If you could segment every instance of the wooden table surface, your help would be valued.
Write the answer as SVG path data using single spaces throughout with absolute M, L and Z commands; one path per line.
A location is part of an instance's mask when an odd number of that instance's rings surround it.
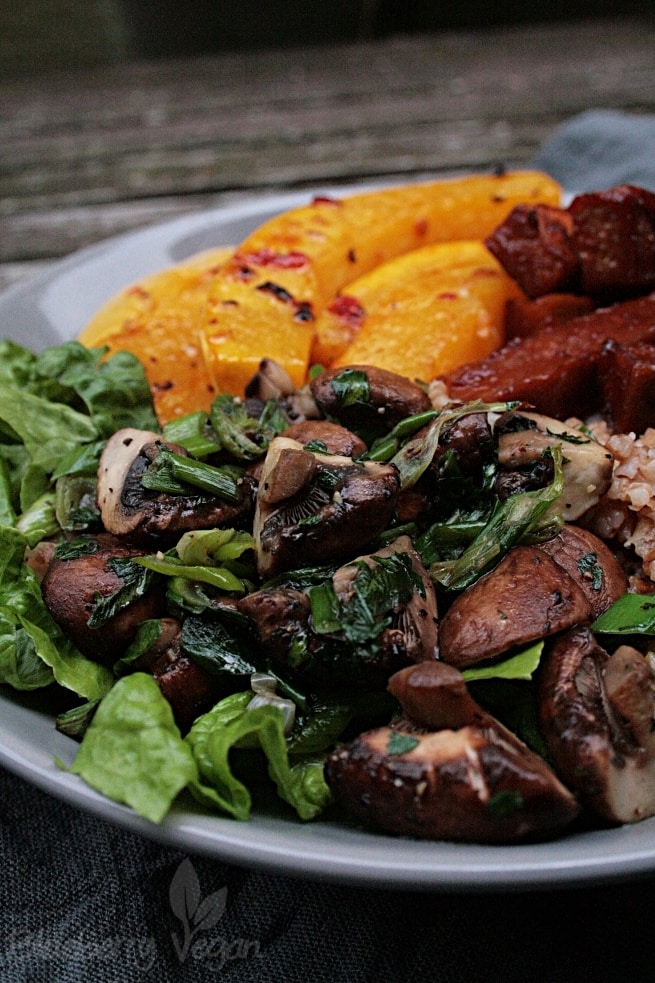
M 328 183 L 357 182 L 402 175 L 410 179 L 446 172 L 528 164 L 540 144 L 558 124 L 586 109 L 603 107 L 651 113 L 655 108 L 655 20 L 615 20 L 397 37 L 352 45 L 217 55 L 203 58 L 126 63 L 89 71 L 2 82 L 0 99 L 0 289 L 55 258 L 110 235 L 250 195 Z

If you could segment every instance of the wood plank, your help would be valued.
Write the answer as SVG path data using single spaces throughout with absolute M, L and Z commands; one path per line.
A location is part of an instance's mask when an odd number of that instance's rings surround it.
M 295 51 L 232 53 L 196 59 L 129 63 L 81 73 L 51 75 L 45 80 L 8 82 L 0 91 L 0 261 L 18 261 L 63 254 L 109 234 L 207 206 L 228 194 L 377 179 L 396 174 L 411 178 L 453 170 L 487 169 L 502 163 L 512 166 L 527 164 L 542 141 L 558 123 L 585 109 L 600 107 L 647 112 L 655 109 L 655 25 L 652 21 L 620 20 L 398 37 L 382 41 Z
M 107 157 L 157 148 L 173 153 L 185 147 L 214 148 L 217 154 L 243 143 L 249 148 L 261 140 L 301 147 L 304 138 L 328 140 L 335 134 L 447 120 L 530 116 L 545 110 L 551 115 L 570 114 L 585 105 L 653 106 L 655 26 L 603 24 L 588 30 L 558 27 L 490 32 L 483 40 L 464 33 L 300 53 L 294 60 L 289 52 L 255 53 L 240 60 L 230 56 L 179 63 L 127 65 L 124 71 L 106 70 L 82 79 L 65 76 L 38 93 L 20 86 L 6 86 L 2 96 L 3 111 L 0 126 L 0 160 L 3 175 L 14 175 L 32 162 L 43 163 L 52 153 L 55 163 L 98 162 L 86 176 L 90 185 Z

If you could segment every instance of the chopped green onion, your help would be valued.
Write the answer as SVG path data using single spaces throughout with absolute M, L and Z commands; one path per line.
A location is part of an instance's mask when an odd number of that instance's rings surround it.
M 224 449 L 236 457 L 247 460 L 254 460 L 263 455 L 266 449 L 250 438 L 249 434 L 257 434 L 261 431 L 260 421 L 248 417 L 243 403 L 228 395 L 224 394 L 217 397 L 212 405 L 210 413 L 210 419 L 218 440 Z
M 167 422 L 163 429 L 163 436 L 169 442 L 184 447 L 191 456 L 197 459 L 201 459 L 220 450 L 221 446 L 210 425 L 208 415 L 201 410 Z
M 160 554 L 135 558 L 135 562 L 154 572 L 171 577 L 183 577 L 191 580 L 209 584 L 224 591 L 244 593 L 245 589 L 243 582 L 229 570 L 225 567 L 216 567 L 196 565 L 185 565 L 176 556 Z
M 385 436 L 380 438 L 374 442 L 366 458 L 370 460 L 385 462 L 390 460 L 398 451 L 404 439 L 411 437 L 418 431 L 433 421 L 437 414 L 436 410 L 429 410 L 404 418 Z
M 58 479 L 55 486 L 55 511 L 57 519 L 62 529 L 68 531 L 81 531 L 100 521 L 100 515 L 96 501 L 96 482 L 95 477 L 83 475 L 65 475 Z
M 239 558 L 249 550 L 254 550 L 255 544 L 253 536 L 248 532 L 231 529 L 211 529 L 207 530 L 194 530 L 183 534 L 176 546 L 176 551 L 181 562 L 186 565 L 206 565 L 217 566 Z
M 564 485 L 561 446 L 555 445 L 549 449 L 555 465 L 555 476 L 553 482 L 545 488 L 512 495 L 497 507 L 482 531 L 456 560 L 433 563 L 429 572 L 434 581 L 451 590 L 461 590 L 469 586 L 491 567 L 514 546 L 532 532 L 560 496 Z M 552 516 L 548 516 L 547 522 L 555 521 Z
M 611 605 L 591 626 L 592 631 L 605 634 L 626 635 L 638 634 L 655 635 L 655 596 L 627 593 Z
M 251 711 L 262 706 L 274 706 L 281 710 L 283 717 L 283 729 L 286 736 L 291 732 L 295 720 L 296 710 L 295 703 L 291 700 L 283 698 L 277 694 L 277 678 L 267 673 L 256 672 L 251 676 L 250 683 L 254 695 L 245 709 Z
M 149 490 L 172 494 L 188 493 L 187 485 L 235 504 L 242 500 L 242 492 L 237 475 L 241 474 L 232 467 L 215 467 L 204 462 L 188 458 L 162 447 L 150 467 L 142 476 L 142 485 Z
M 483 403 L 480 399 L 462 405 L 446 408 L 433 418 L 425 434 L 415 437 L 409 441 L 392 457 L 391 462 L 397 467 L 400 474 L 401 489 L 413 486 L 429 466 L 435 455 L 444 428 L 456 422 L 463 417 L 476 413 L 503 413 L 517 404 L 504 402 L 494 403 Z
M 26 539 L 30 547 L 34 547 L 42 540 L 54 535 L 59 532 L 59 526 L 56 515 L 55 506 L 55 493 L 48 491 L 29 506 L 16 520 L 15 527 Z

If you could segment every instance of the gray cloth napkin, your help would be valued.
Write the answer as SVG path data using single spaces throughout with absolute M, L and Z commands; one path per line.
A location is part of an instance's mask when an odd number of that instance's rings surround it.
M 167 849 L 86 815 L 0 771 L 0 841 L 2 845 L 0 963 L 1 983 L 214 983 L 222 980 L 241 983 L 527 983 L 652 983 L 655 951 L 652 928 L 653 879 L 638 884 L 522 894 L 432 894 L 363 889 L 258 872 Z M 208 919 L 185 948 L 181 906 L 183 891 L 195 882 Z
M 651 983 L 655 964 L 655 941 L 650 920 L 655 877 L 624 885 L 512 894 L 448 894 L 366 889 L 251 870 L 165 848 L 70 807 L 0 769 L 0 982 L 5 983 L 114 983 L 182 981 L 261 981 L 265 983 L 390 983 L 422 981 L 437 983 L 568 983 L 572 981 Z M 551 172 L 569 191 L 590 190 L 628 181 L 655 188 L 655 118 L 594 111 L 573 119 L 554 133 L 533 163 Z
M 619 184 L 635 184 L 655 191 L 655 116 L 630 114 L 609 110 L 591 110 L 575 117 L 558 128 L 545 143 L 533 162 L 535 166 L 549 173 L 559 181 L 567 191 L 574 193 L 597 190 Z

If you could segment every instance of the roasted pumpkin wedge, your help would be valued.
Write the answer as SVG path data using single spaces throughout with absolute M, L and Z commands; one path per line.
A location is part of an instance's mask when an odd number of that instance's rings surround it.
M 211 282 L 233 250 L 223 247 L 200 253 L 181 264 L 144 278 L 114 296 L 97 312 L 78 337 L 87 347 L 107 345 L 110 353 L 123 349 L 137 356 L 144 366 L 152 391 L 156 413 L 161 423 L 185 413 L 209 407 L 214 391 L 200 348 L 198 328 Z
M 318 197 L 309 204 L 270 219 L 247 237 L 211 284 L 201 330 L 203 353 L 216 390 L 239 393 L 254 373 L 261 356 L 280 362 L 298 385 L 304 381 L 312 355 L 316 319 L 346 285 L 386 261 L 424 245 L 451 240 L 483 239 L 517 203 L 560 202 L 561 189 L 555 181 L 540 172 L 523 171 L 494 175 L 477 175 L 361 193 L 338 199 Z
M 318 317 L 312 362 L 337 366 L 363 362 L 427 381 L 451 368 L 487 355 L 504 342 L 504 322 L 506 301 L 521 292 L 481 242 L 463 240 L 423 247 L 383 264 L 348 287 L 347 292 Z
M 262 224 L 234 249 L 215 249 L 132 285 L 103 306 L 79 336 L 84 345 L 106 344 L 111 352 L 123 348 L 142 360 L 152 389 L 157 414 L 162 423 L 195 409 L 208 409 L 215 392 L 241 393 L 265 356 L 281 364 L 297 387 L 304 383 L 312 360 L 326 361 L 316 334 L 322 313 L 349 285 L 389 260 L 432 243 L 453 240 L 481 240 L 500 223 L 517 203 L 560 204 L 560 185 L 541 172 L 519 171 L 496 175 L 476 175 L 364 192 L 342 198 L 317 197 L 308 205 L 287 211 Z M 489 347 L 462 348 L 462 360 L 488 353 Z M 335 358 L 344 341 L 327 354 Z

